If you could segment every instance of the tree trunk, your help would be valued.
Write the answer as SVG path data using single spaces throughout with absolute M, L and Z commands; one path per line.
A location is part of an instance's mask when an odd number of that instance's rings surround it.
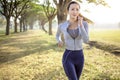
M 73 0 L 59 0 L 59 4 L 56 3 L 57 0 L 53 0 L 56 5 L 57 9 L 57 14 L 58 24 L 62 23 L 62 22 L 66 21 L 67 17 L 67 12 L 66 8 L 69 2 Z
M 44 25 L 44 23 L 39 21 L 39 29 L 42 29 L 46 34 L 47 32 L 47 30 L 45 30 Z
M 52 19 L 49 19 L 49 35 L 52 35 Z
M 17 18 L 15 16 L 14 22 L 15 26 L 14 27 L 14 32 L 17 33 Z
M 46 32 L 47 34 L 47 29 L 46 31 L 43 24 L 42 26 L 42 30 Z
M 20 19 L 20 32 L 22 32 L 22 19 Z
M 33 23 L 32 22 L 28 25 L 30 25 L 30 29 L 33 30 Z
M 30 25 L 30 29 L 33 30 L 33 25 Z
M 39 29 L 43 29 L 42 28 L 41 25 L 42 27 L 42 22 L 41 21 L 37 22 L 39 23 Z
M 27 23 L 25 23 L 25 31 L 27 31 L 28 30 Z
M 25 31 L 25 21 L 23 21 L 23 31 Z
M 10 29 L 10 17 L 6 17 L 6 21 L 7 23 L 6 27 L 6 31 L 5 35 L 9 35 L 10 31 L 9 27 Z
M 63 22 L 67 19 L 67 13 L 60 11 L 60 8 L 57 13 L 58 24 L 62 23 Z

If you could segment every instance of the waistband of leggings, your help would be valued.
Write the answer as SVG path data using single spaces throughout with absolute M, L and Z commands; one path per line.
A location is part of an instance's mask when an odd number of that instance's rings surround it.
M 71 50 L 65 49 L 66 51 L 70 51 L 74 52 L 83 51 L 83 49 L 79 50 Z

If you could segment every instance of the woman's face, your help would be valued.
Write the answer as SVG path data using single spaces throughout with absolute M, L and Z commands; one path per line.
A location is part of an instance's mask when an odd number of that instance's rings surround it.
M 80 8 L 78 4 L 71 4 L 69 8 L 68 13 L 70 16 L 70 18 L 75 19 L 77 19 L 77 17 L 79 14 L 79 10 Z

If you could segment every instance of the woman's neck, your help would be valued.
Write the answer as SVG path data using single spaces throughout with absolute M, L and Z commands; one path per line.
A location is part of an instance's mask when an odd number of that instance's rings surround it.
M 75 23 L 76 21 L 76 19 L 71 19 L 70 17 L 69 22 L 71 23 Z
M 76 29 L 77 27 L 77 20 L 75 19 L 69 19 L 69 24 L 70 22 L 69 29 Z
M 77 20 L 75 19 L 69 19 L 70 24 L 73 25 L 71 24 L 76 24 Z

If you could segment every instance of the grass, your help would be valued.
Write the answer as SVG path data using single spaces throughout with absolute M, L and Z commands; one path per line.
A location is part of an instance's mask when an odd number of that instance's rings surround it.
M 0 80 L 67 80 L 67 78 L 65 75 L 62 65 L 61 60 L 62 62 L 62 57 L 64 50 L 64 48 L 58 48 L 56 44 L 55 35 L 51 36 L 50 36 L 39 30 L 35 30 L 33 31 L 29 31 L 21 33 L 10 35 L 12 36 L 6 36 L 0 37 L 0 39 L 2 38 L 4 39 L 0 40 Z M 95 48 L 96 47 L 91 48 L 90 49 L 88 45 L 84 45 L 84 49 L 85 63 L 82 76 L 81 75 L 81 80 L 116 80 L 120 79 L 120 57 L 102 50 Z M 97 40 L 101 39 L 97 36 L 93 35 L 91 35 L 91 39 L 95 39 Z M 113 39 L 112 41 L 111 39 L 110 41 L 114 43 Z M 102 38 L 102 34 L 100 34 L 101 36 Z M 117 40 L 118 42 L 119 44 L 119 40 Z
M 93 40 L 106 43 L 109 44 L 113 44 L 119 46 L 120 44 L 120 30 L 90 30 L 90 39 Z

